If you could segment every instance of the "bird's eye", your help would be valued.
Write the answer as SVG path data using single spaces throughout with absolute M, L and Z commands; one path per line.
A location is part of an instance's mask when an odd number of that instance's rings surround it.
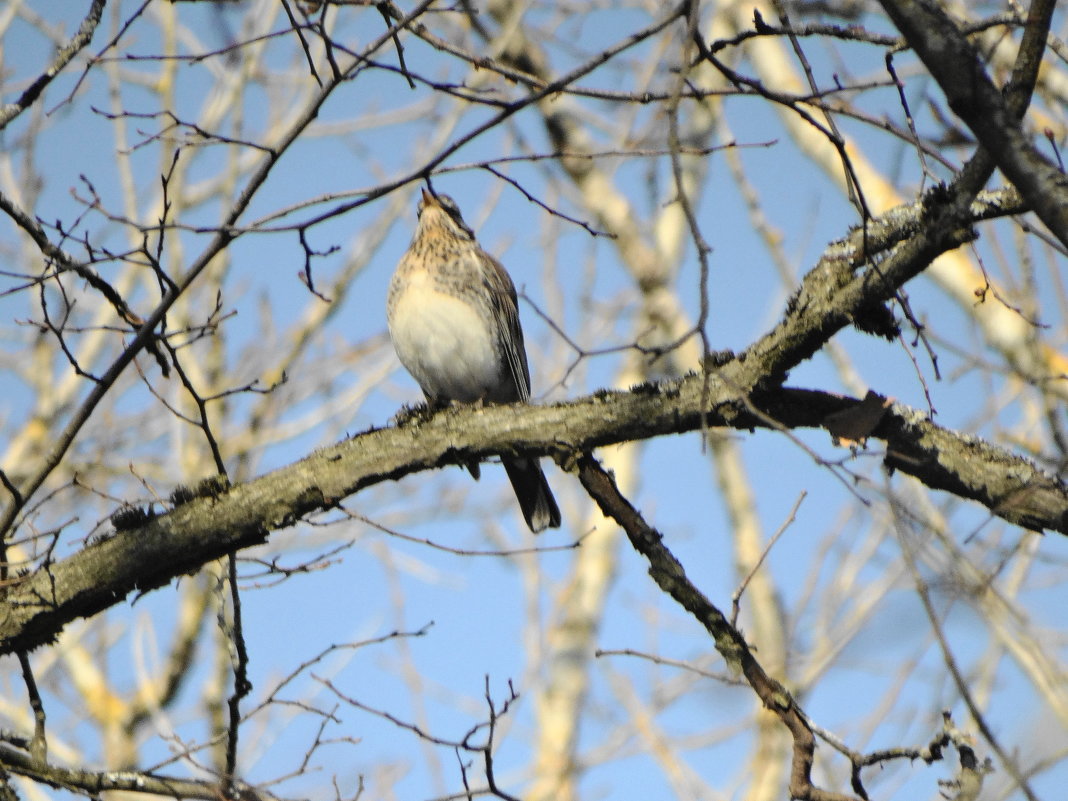
M 439 195 L 437 199 L 440 205 L 449 215 L 455 219 L 460 219 L 461 215 L 458 207 L 454 200 L 450 196 L 444 195 Z
M 473 233 L 464 221 L 457 205 L 453 199 L 447 195 L 438 195 L 436 197 L 438 204 L 449 216 L 460 229 L 473 238 Z

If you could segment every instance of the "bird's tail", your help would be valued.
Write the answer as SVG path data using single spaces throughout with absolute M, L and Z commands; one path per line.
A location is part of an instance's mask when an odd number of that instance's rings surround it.
M 532 532 L 539 533 L 545 529 L 559 527 L 561 523 L 560 511 L 543 472 L 537 461 L 532 459 L 505 459 L 503 463 L 525 519 Z

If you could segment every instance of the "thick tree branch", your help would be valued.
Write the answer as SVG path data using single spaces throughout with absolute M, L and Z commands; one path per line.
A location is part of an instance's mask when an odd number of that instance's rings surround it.
M 749 370 L 749 359 L 755 359 L 764 369 L 758 384 L 771 387 L 784 381 L 789 370 L 816 353 L 838 331 L 869 314 L 871 309 L 896 297 L 897 290 L 928 267 L 939 256 L 977 238 L 971 223 L 1006 213 L 1000 202 L 991 202 L 995 193 L 983 193 L 977 197 L 964 197 L 954 188 L 936 187 L 920 202 L 893 210 L 828 247 L 815 267 L 806 275 L 777 326 L 742 354 Z M 1002 198 L 1013 211 L 1023 210 L 1009 193 Z M 748 391 L 758 383 L 737 385 Z M 728 380 L 737 380 L 728 372 Z
M 883 7 L 945 93 L 950 107 L 970 128 L 1007 178 L 1015 185 L 1028 204 L 1063 245 L 1068 246 L 1068 177 L 1055 165 L 1040 154 L 1020 125 L 1019 114 L 1024 110 L 1012 108 L 1025 102 L 1030 93 L 1026 87 L 1015 88 L 1008 98 L 994 85 L 984 69 L 976 51 L 958 27 L 938 6 L 926 0 L 880 0 Z M 1050 0 L 1034 0 L 1027 26 L 1047 30 L 1054 3 Z M 1021 100 L 1013 103 L 1017 94 Z
M 397 427 L 374 429 L 250 482 L 194 498 L 155 518 L 118 520 L 121 530 L 62 561 L 45 565 L 26 577 L 10 581 L 0 607 L 0 654 L 49 642 L 73 619 L 90 616 L 123 600 L 130 592 L 151 590 L 232 551 L 263 543 L 271 531 L 291 525 L 305 515 L 324 510 L 364 488 L 421 471 L 507 453 L 551 454 L 563 462 L 600 446 L 698 430 L 704 425 L 742 429 L 816 427 L 860 405 L 862 401 L 815 391 L 778 389 L 742 396 L 717 373 L 708 382 L 708 403 L 702 424 L 703 377 L 694 375 L 661 385 L 643 385 L 626 392 L 605 392 L 560 405 L 447 409 L 427 419 L 416 416 Z M 1024 459 L 975 438 L 939 427 L 914 409 L 892 404 L 870 435 L 887 440 L 886 464 L 927 484 L 982 503 L 1004 520 L 1033 529 L 1052 529 L 1068 535 L 1068 487 Z M 741 358 L 724 367 L 736 375 L 745 373 Z
M 150 772 L 132 771 L 95 771 L 67 768 L 42 762 L 8 745 L 0 745 L 0 765 L 11 773 L 24 776 L 51 787 L 96 797 L 106 791 L 126 791 L 177 799 L 200 799 L 215 801 L 225 797 L 220 783 L 172 777 Z M 240 783 L 235 789 L 235 797 L 248 801 L 275 801 L 275 796 Z

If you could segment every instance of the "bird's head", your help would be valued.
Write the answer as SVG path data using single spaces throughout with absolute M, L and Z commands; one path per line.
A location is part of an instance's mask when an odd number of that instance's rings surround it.
M 475 237 L 473 232 L 463 219 L 458 207 L 454 200 L 448 195 L 433 193 L 424 188 L 422 192 L 422 197 L 418 206 L 418 215 L 421 228 L 441 227 L 451 231 L 458 236 L 474 241 Z

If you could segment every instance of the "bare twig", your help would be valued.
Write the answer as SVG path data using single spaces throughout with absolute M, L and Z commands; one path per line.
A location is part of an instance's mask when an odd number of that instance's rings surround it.
M 47 760 L 46 716 L 42 700 L 35 681 L 28 654 L 20 650 L 18 657 L 31 708 L 34 715 L 34 733 L 29 745 L 30 758 L 38 765 L 44 765 Z
M 732 595 L 732 609 L 730 622 L 732 626 L 736 626 L 740 608 L 740 600 L 753 577 L 763 564 L 766 558 L 778 540 L 795 521 L 798 509 L 807 496 L 807 492 L 803 491 L 798 497 L 783 523 L 767 543 L 756 562 Z

